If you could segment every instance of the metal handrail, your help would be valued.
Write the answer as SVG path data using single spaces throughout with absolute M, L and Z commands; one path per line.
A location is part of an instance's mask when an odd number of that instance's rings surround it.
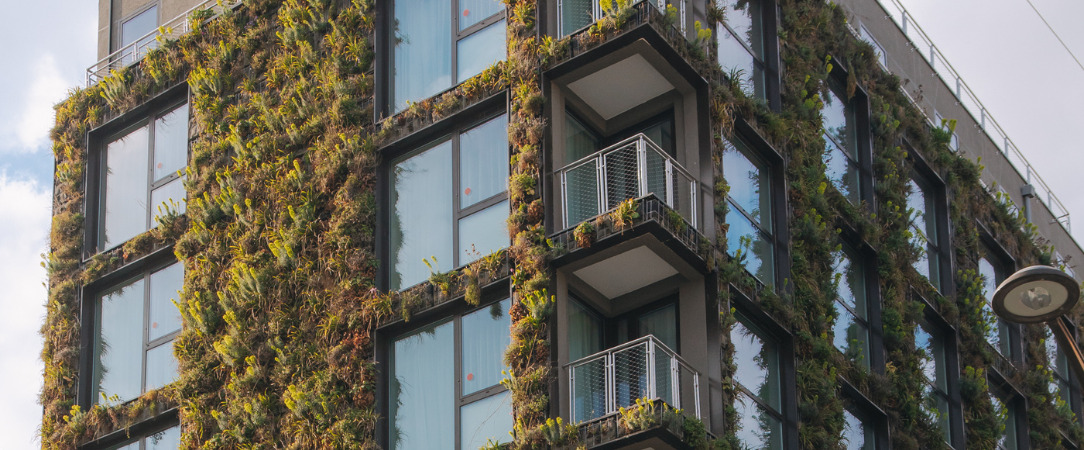
M 156 29 L 111 53 L 87 68 L 86 81 L 88 88 L 109 75 L 112 71 L 123 68 L 140 61 L 144 55 L 158 46 L 160 39 L 167 39 L 176 38 L 188 33 L 192 27 L 191 15 L 198 10 L 211 9 L 214 13 L 204 20 L 210 20 L 216 17 L 226 10 L 234 8 L 241 4 L 240 0 L 206 0 L 161 25 Z
M 1024 172 L 1021 177 L 1029 184 L 1035 184 L 1044 195 L 1037 196 L 1042 204 L 1047 208 L 1055 219 L 1071 237 L 1071 224 L 1069 211 L 1016 145 L 975 94 L 899 0 L 878 0 L 878 3 L 893 20 L 903 33 L 955 95 L 960 103 L 1001 151 L 1012 166 L 1019 172 L 1022 166 Z M 893 14 L 888 5 L 894 6 L 898 10 L 898 14 Z
M 699 382 L 700 374 L 678 354 L 651 334 L 579 359 L 564 366 L 569 378 L 569 405 L 571 418 L 576 419 L 576 369 L 594 363 L 602 362 L 604 369 L 604 377 L 603 386 L 605 407 L 603 413 L 589 419 L 616 413 L 620 407 L 631 405 L 620 405 L 617 396 L 618 387 L 615 356 L 636 347 L 645 347 L 643 369 L 645 397 L 650 399 L 661 398 L 666 392 L 659 392 L 656 356 L 660 354 L 669 358 L 670 406 L 677 409 L 682 409 L 682 396 L 681 375 L 687 373 L 692 378 L 692 413 L 697 419 L 701 418 Z M 626 385 L 625 389 L 632 390 Z
M 686 18 L 685 16 L 687 0 L 679 0 L 677 6 L 681 32 L 685 35 L 686 29 Z M 604 13 L 601 4 L 601 0 L 592 0 L 592 22 L 596 22 L 604 17 Z M 576 30 L 569 30 L 569 33 L 564 33 L 564 16 L 562 13 L 564 5 L 563 0 L 558 0 L 558 29 L 565 35 L 574 33 Z M 673 2 L 665 0 L 639 0 L 654 4 L 664 15 L 667 6 Z
M 590 164 L 595 164 L 598 209 L 595 216 L 618 206 L 609 200 L 607 179 L 609 174 L 606 167 L 606 156 L 634 145 L 636 151 L 637 193 L 636 198 L 644 197 L 653 192 L 649 189 L 647 156 L 649 151 L 662 158 L 663 164 L 662 170 L 665 183 L 664 192 L 656 193 L 667 206 L 678 211 L 695 229 L 699 229 L 697 218 L 698 195 L 699 191 L 697 178 L 685 169 L 673 158 L 643 134 L 639 133 L 573 162 L 557 171 L 561 185 L 561 196 L 563 207 L 563 223 L 566 228 L 570 226 L 567 177 L 570 172 Z M 689 191 L 689 209 L 685 211 L 674 206 L 679 199 L 675 195 L 675 180 L 682 178 L 687 182 Z

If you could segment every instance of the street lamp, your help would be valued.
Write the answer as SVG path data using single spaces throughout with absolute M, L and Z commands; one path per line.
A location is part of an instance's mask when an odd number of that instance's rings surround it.
M 1069 331 L 1067 320 L 1064 316 L 1078 302 L 1080 295 L 1080 287 L 1076 280 L 1060 270 L 1049 266 L 1035 265 L 1020 270 L 1009 277 L 998 286 L 992 300 L 992 306 L 996 314 L 1007 321 L 1019 323 L 1033 323 L 1046 322 L 1051 329 L 1061 348 L 1066 352 L 1071 365 L 1079 380 L 1084 381 L 1084 357 Z

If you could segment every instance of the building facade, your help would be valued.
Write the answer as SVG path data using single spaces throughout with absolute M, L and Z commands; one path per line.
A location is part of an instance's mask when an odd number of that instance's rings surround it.
M 1084 444 L 1080 382 L 1045 327 L 1002 322 L 989 303 L 997 284 L 1019 268 L 1046 263 L 1070 272 L 1084 256 L 1055 200 L 993 135 L 987 117 L 960 101 L 963 91 L 914 49 L 914 30 L 893 0 L 825 2 L 788 0 L 680 1 L 309 0 L 229 2 L 101 0 L 98 62 L 87 71 L 88 86 L 58 105 L 49 311 L 45 327 L 42 447 L 93 449 L 230 448 L 836 448 L 1075 448 Z

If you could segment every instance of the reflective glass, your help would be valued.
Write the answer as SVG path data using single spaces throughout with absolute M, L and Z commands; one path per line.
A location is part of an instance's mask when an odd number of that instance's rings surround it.
M 504 5 L 500 1 L 490 0 L 458 0 L 459 14 L 459 30 L 462 31 L 479 22 L 491 16 L 500 12 L 504 9 Z
M 151 193 L 152 216 L 156 219 L 152 226 L 157 226 L 157 218 L 165 215 L 170 211 L 180 215 L 186 211 L 186 194 L 183 183 L 184 178 L 176 178 L 170 182 L 155 189 Z
M 509 213 L 509 202 L 506 200 L 459 220 L 459 240 L 460 252 L 459 265 L 465 265 L 510 245 L 510 239 L 507 228 L 507 220 Z
M 833 327 L 833 343 L 847 358 L 865 367 L 869 367 L 868 330 L 863 322 L 859 321 L 853 312 L 844 306 L 838 300 L 834 305 L 836 318 Z
M 108 249 L 125 241 L 147 230 L 148 151 L 149 133 L 148 127 L 144 125 L 121 138 L 109 143 L 106 150 L 106 170 L 104 187 L 104 201 L 100 234 L 100 250 Z
M 727 233 L 728 251 L 730 255 L 744 264 L 746 269 L 755 276 L 763 283 L 770 284 L 774 282 L 774 265 L 773 246 L 771 242 L 763 238 L 761 233 L 748 218 L 732 208 L 726 214 L 725 220 L 729 227 Z
M 124 57 L 123 60 L 125 64 L 132 63 L 138 59 L 138 55 L 142 55 L 148 50 L 157 47 L 155 36 L 150 34 L 158 28 L 158 19 L 157 6 L 153 6 L 145 11 L 125 21 L 121 26 L 121 48 L 138 41 L 133 51 L 123 53 Z
M 639 334 L 640 336 L 653 335 L 660 341 L 674 351 L 678 351 L 677 308 L 675 304 L 671 304 L 666 306 L 642 315 L 637 318 Z
M 716 32 L 719 51 L 718 57 L 720 65 L 728 72 L 737 71 L 736 75 L 740 78 L 743 91 L 761 98 L 765 97 L 763 71 L 759 62 L 763 60 L 763 48 L 764 32 L 762 28 L 760 5 L 758 1 L 741 1 L 731 0 L 718 5 L 725 10 L 725 24 L 718 24 Z
M 146 450 L 175 450 L 180 448 L 180 428 L 176 426 L 158 432 L 146 438 Z
M 840 193 L 852 203 L 856 204 L 861 201 L 860 192 L 860 184 L 858 167 L 856 162 L 848 158 L 834 141 L 826 137 L 826 150 L 823 156 L 826 167 L 826 176 Z
M 392 50 L 394 55 L 392 105 L 394 113 L 405 109 L 408 101 L 418 101 L 432 96 L 452 86 L 451 59 L 451 22 L 447 14 L 449 7 L 446 0 L 399 0 L 394 7 L 395 44 Z
M 738 419 L 738 429 L 735 434 L 744 447 L 750 449 L 782 449 L 782 423 L 778 418 L 770 413 L 743 392 L 736 396 L 734 405 Z
M 502 20 L 457 41 L 457 81 L 462 82 L 480 73 L 493 64 L 506 58 L 506 42 L 505 21 Z
M 852 108 L 841 97 L 834 88 L 825 90 L 823 101 L 822 115 L 824 132 L 829 139 L 833 141 L 840 147 L 844 154 L 854 160 L 858 160 L 853 112 Z
M 173 353 L 173 341 L 171 340 L 147 351 L 146 360 L 146 391 L 157 389 L 176 380 L 178 372 L 177 363 L 176 359 Z
M 986 341 L 1005 357 L 1013 358 L 1010 334 L 1010 325 L 997 316 L 992 307 L 992 299 L 998 284 L 1001 280 L 996 269 L 988 259 L 984 257 L 979 259 L 978 272 L 982 276 L 984 297 L 986 301 L 983 305 L 983 317 L 986 322 Z
M 505 391 L 499 394 L 484 398 L 461 407 L 461 449 L 476 449 L 485 445 L 488 440 L 498 443 L 506 443 L 511 441 L 510 433 L 513 428 L 513 421 L 510 391 Z
M 148 339 L 152 341 L 175 332 L 180 331 L 182 324 L 181 314 L 178 308 L 172 301 L 179 299 L 178 292 L 183 288 L 183 277 L 184 273 L 183 264 L 175 263 L 150 275 L 150 290 L 149 313 L 150 322 L 148 328 L 149 332 Z
M 749 159 L 743 151 L 747 151 L 744 144 L 739 140 L 732 143 L 724 140 L 723 165 L 724 176 L 729 186 L 728 196 L 752 218 L 764 228 L 771 228 L 771 205 L 769 173 Z
M 110 448 L 110 450 L 140 450 L 140 443 L 137 439 L 137 441 L 127 444 Z
M 390 364 L 393 377 L 390 384 L 391 449 L 453 449 L 455 445 L 454 411 L 455 405 L 454 339 L 452 322 L 445 322 L 414 333 L 395 342 Z
M 94 373 L 97 379 L 97 390 L 96 401 L 108 404 L 116 404 L 138 397 L 142 392 L 142 385 L 144 302 L 144 283 L 142 278 L 102 296 L 98 308 L 98 334 L 95 343 L 95 350 L 97 355 Z
M 564 36 L 589 25 L 594 21 L 593 12 L 593 4 L 592 0 L 562 0 L 561 4 L 561 35 Z
M 733 360 L 737 369 L 734 378 L 737 382 L 758 397 L 768 405 L 775 409 L 780 407 L 778 368 L 779 362 L 775 347 L 770 343 L 738 321 L 732 327 L 730 334 L 731 340 L 735 348 Z
M 589 160 L 565 172 L 565 196 L 565 206 L 566 226 L 574 226 L 583 221 L 600 214 L 599 187 L 599 176 L 597 171 L 598 165 L 597 160 L 589 159 Z
M 602 322 L 597 316 L 575 301 L 569 301 L 569 357 L 572 362 L 602 350 Z
M 590 155 L 599 149 L 599 145 L 598 138 L 590 130 L 571 115 L 566 113 L 565 129 L 566 127 L 565 150 L 565 164 L 569 164 Z
M 153 169 L 155 182 L 180 170 L 187 164 L 188 142 L 188 105 L 184 104 L 155 120 L 154 137 L 154 162 Z
M 511 324 L 508 313 L 512 301 L 507 299 L 463 316 L 461 320 L 462 358 L 462 395 L 467 396 L 479 390 L 497 385 L 503 377 L 501 372 L 507 369 L 503 362 L 503 356 L 510 343 L 510 328 Z
M 875 449 L 875 442 L 872 430 L 867 428 L 863 422 L 848 410 L 844 410 L 844 418 L 843 441 L 847 450 L 871 450 Z
M 460 141 L 460 208 L 465 208 L 506 190 L 509 174 L 507 115 L 502 115 L 461 134 Z
M 393 212 L 390 222 L 390 245 L 393 262 L 391 274 L 391 289 L 399 289 L 408 287 L 428 279 L 430 272 L 423 260 L 437 258 L 433 270 L 442 272 L 454 268 L 450 230 L 453 218 L 451 197 L 452 183 L 452 149 L 450 141 L 445 141 L 430 149 L 397 164 L 391 176 L 391 203 Z

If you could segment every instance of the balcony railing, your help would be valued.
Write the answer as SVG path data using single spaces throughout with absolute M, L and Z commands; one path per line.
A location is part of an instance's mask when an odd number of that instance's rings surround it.
M 1070 217 L 1070 212 L 1003 129 L 956 70 L 919 25 L 899 0 L 878 0 L 878 3 L 894 21 L 902 32 L 955 95 L 960 103 L 1008 160 L 1026 182 L 1036 187 L 1039 195 L 1036 196 L 1068 234 L 1072 235 Z M 941 126 L 935 122 L 933 126 Z
M 679 213 L 693 228 L 698 228 L 697 209 L 699 195 L 698 182 L 693 176 L 643 134 L 638 134 L 572 163 L 558 171 L 561 187 L 564 227 L 569 227 L 601 214 L 614 208 L 627 199 L 644 197 L 653 193 L 668 206 Z
M 571 363 L 567 366 L 570 390 L 570 410 L 572 422 L 583 422 L 616 413 L 618 409 L 635 405 L 635 400 L 643 398 L 661 400 L 673 408 L 684 409 L 685 413 L 701 419 L 699 387 L 700 375 L 675 353 L 652 335 L 649 335 L 586 357 Z
M 565 16 L 566 8 L 573 8 L 584 7 L 583 14 L 588 12 L 586 7 L 589 2 L 590 4 L 591 23 L 602 19 L 606 13 L 602 8 L 600 0 L 558 0 L 558 16 L 559 26 L 562 36 L 568 35 L 576 31 L 575 27 L 577 24 L 566 23 Z M 685 17 L 687 0 L 678 0 L 674 1 L 662 0 L 639 0 L 657 7 L 661 13 L 665 14 L 668 5 L 674 5 L 677 11 L 677 16 L 679 28 L 683 34 L 686 32 L 686 19 Z M 616 4 L 619 0 L 612 0 Z
M 158 47 L 159 39 L 175 39 L 191 31 L 194 22 L 202 22 L 212 19 L 225 11 L 241 4 L 240 0 L 207 0 L 162 24 L 155 30 L 116 50 L 87 69 L 86 79 L 87 87 L 91 86 L 107 76 L 112 72 L 138 62 L 150 51 Z M 205 10 L 211 10 L 209 15 L 193 15 L 193 13 Z

